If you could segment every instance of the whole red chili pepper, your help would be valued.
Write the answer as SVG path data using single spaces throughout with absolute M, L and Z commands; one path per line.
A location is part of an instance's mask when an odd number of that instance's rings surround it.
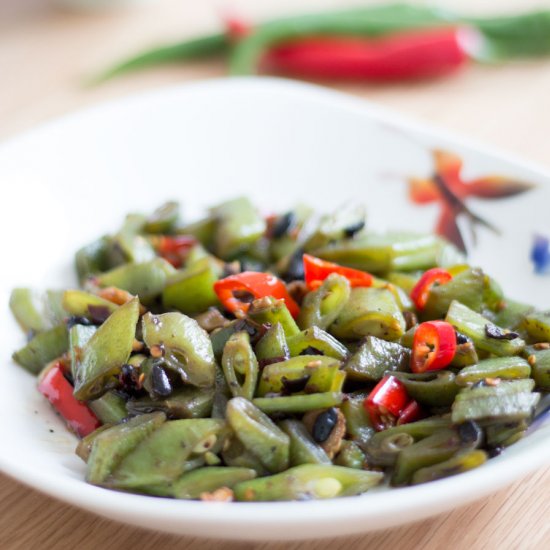
M 376 38 L 342 37 L 318 37 L 302 39 L 275 47 L 268 52 L 264 60 L 264 66 L 268 69 L 301 76 L 319 78 L 337 78 L 387 80 L 414 79 L 434 77 L 456 70 L 468 60 L 474 33 L 470 29 L 447 27 L 433 29 L 409 31 Z

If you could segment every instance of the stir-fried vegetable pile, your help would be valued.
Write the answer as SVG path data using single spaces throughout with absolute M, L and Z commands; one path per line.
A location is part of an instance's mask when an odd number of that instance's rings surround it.
M 498 284 L 481 270 L 466 265 L 454 248 L 437 237 L 406 234 L 375 235 L 367 231 L 362 210 L 341 210 L 337 215 L 317 217 L 303 206 L 281 215 L 262 217 L 247 198 L 237 198 L 213 208 L 203 220 L 182 226 L 177 204 L 169 202 L 149 216 L 129 215 L 120 230 L 82 248 L 76 255 L 76 267 L 82 288 L 36 294 L 23 288 L 13 290 L 10 306 L 30 341 L 13 356 L 16 362 L 38 377 L 38 387 L 81 440 L 76 452 L 87 464 L 86 480 L 100 487 L 184 499 L 262 501 L 325 498 L 361 494 L 387 477 L 395 487 L 435 480 L 475 468 L 523 436 L 536 413 L 541 394 L 550 391 L 550 315 L 505 298 Z

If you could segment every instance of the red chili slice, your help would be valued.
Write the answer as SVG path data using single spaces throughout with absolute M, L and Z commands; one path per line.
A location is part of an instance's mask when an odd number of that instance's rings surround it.
M 164 235 L 162 236 L 157 236 L 152 238 L 153 245 L 159 255 L 165 259 L 177 268 L 181 267 L 186 256 L 192 247 L 196 245 L 198 241 L 194 236 L 184 235 L 168 236 Z
M 79 437 L 85 437 L 99 427 L 101 423 L 87 405 L 77 400 L 73 394 L 73 387 L 65 377 L 63 373 L 62 365 L 58 363 L 49 370 L 39 382 L 38 389 L 50 402 L 60 415 L 64 418 L 71 430 L 75 432 Z
M 383 430 L 395 425 L 398 419 L 410 401 L 410 399 L 403 383 L 393 376 L 387 375 L 376 385 L 364 402 L 364 406 L 370 417 L 374 428 L 378 431 Z
M 440 268 L 433 268 L 426 271 L 420 278 L 411 292 L 410 296 L 417 309 L 421 311 L 425 308 L 432 287 L 437 284 L 445 284 L 452 279 L 452 275 L 447 270 Z
M 443 321 L 429 321 L 419 325 L 415 332 L 413 342 L 413 347 L 411 359 L 411 370 L 416 373 L 443 369 L 450 364 L 455 355 L 457 346 L 455 328 L 450 324 Z
M 408 403 L 399 416 L 397 421 L 397 425 L 405 424 L 417 421 L 425 416 L 424 412 L 420 406 L 417 401 L 413 400 Z
M 345 277 L 350 283 L 351 287 L 367 287 L 372 286 L 374 279 L 372 275 L 366 272 L 351 268 L 342 266 L 335 263 L 326 261 L 308 254 L 303 254 L 303 260 L 305 281 L 309 289 L 313 290 L 319 287 L 326 278 L 332 273 L 336 273 Z
M 292 316 L 296 318 L 299 313 L 299 306 L 290 295 L 284 283 L 276 277 L 268 273 L 247 271 L 221 279 L 214 284 L 214 290 L 225 308 L 233 313 L 240 312 L 245 313 L 249 310 L 251 300 L 269 296 L 284 300 L 287 307 Z

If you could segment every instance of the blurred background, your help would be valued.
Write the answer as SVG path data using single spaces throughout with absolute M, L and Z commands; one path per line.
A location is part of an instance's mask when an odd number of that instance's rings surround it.
M 356 6 L 392 3 L 382 0 L 0 0 L 0 138 L 5 138 L 47 119 L 100 101 L 166 85 L 227 75 L 227 64 L 222 58 L 151 67 L 92 87 L 85 85 L 89 78 L 118 61 L 152 46 L 221 30 L 223 17 L 229 13 L 238 14 L 250 22 L 259 22 L 276 17 Z M 313 81 L 378 102 L 400 111 L 514 151 L 534 160 L 546 162 L 548 150 L 542 138 L 550 122 L 550 110 L 545 108 L 550 87 L 550 57 L 530 58 L 495 64 L 472 64 L 444 77 L 433 79 L 385 83 L 356 80 L 313 79 Z M 462 14 L 498 15 L 538 8 L 550 8 L 550 1 L 518 0 L 410 0 L 411 4 L 453 9 Z

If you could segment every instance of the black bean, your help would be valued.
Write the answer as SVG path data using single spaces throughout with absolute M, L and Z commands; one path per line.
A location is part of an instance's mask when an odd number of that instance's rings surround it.
M 93 324 L 88 318 L 81 316 L 71 316 L 66 320 L 67 328 L 70 330 L 73 326 L 78 325 L 80 325 L 89 326 Z
M 362 230 L 365 226 L 365 222 L 364 220 L 360 220 L 344 228 L 344 234 L 346 238 L 351 238 L 355 236 L 355 234 Z
M 278 218 L 273 227 L 272 233 L 272 237 L 276 239 L 283 237 L 286 234 L 295 226 L 296 222 L 296 215 L 291 211 L 283 215 Z
M 469 341 L 468 337 L 457 331 L 456 332 L 456 343 L 459 345 L 465 344 L 469 342 Z
M 133 366 L 129 364 L 124 364 L 121 369 L 120 373 L 119 378 L 121 389 L 124 393 L 131 396 L 136 394 L 139 390 L 139 373 L 138 369 Z
M 249 304 L 253 302 L 255 298 L 255 296 L 250 292 L 246 290 L 236 290 L 232 291 L 232 293 L 235 298 L 240 301 L 240 302 Z
M 493 458 L 500 455 L 504 450 L 504 447 L 498 446 L 488 450 L 488 454 L 490 458 Z
M 151 370 L 151 387 L 152 391 L 155 396 L 165 397 L 169 396 L 172 392 L 172 386 L 169 379 L 167 374 L 161 366 L 157 364 L 154 364 Z
M 234 332 L 246 331 L 249 335 L 252 344 L 255 344 L 265 333 L 267 329 L 263 326 L 253 322 L 247 319 L 241 319 L 236 322 L 234 326 Z
M 474 444 L 478 444 L 481 440 L 483 436 L 483 431 L 477 423 L 473 421 L 468 421 L 463 423 L 459 424 L 457 428 L 459 436 L 462 442 L 469 445 Z
M 89 305 L 88 310 L 93 322 L 100 324 L 102 323 L 110 316 L 111 312 L 109 308 L 105 306 Z
M 313 425 L 312 432 L 312 436 L 315 441 L 321 444 L 329 438 L 338 420 L 338 415 L 335 408 L 331 407 L 318 415 Z
M 519 337 L 519 334 L 514 332 L 505 332 L 497 326 L 491 323 L 485 324 L 485 332 L 486 336 L 493 339 L 502 340 L 513 340 Z
M 298 392 L 303 391 L 307 384 L 310 378 L 310 375 L 306 375 L 302 377 L 297 379 L 288 379 L 284 376 L 282 377 L 283 393 L 289 394 Z
M 408 330 L 412 328 L 418 324 L 418 319 L 415 313 L 414 313 L 410 311 L 403 311 L 403 316 L 405 320 L 406 326 L 406 330 Z
M 299 355 L 323 355 L 323 352 L 316 348 L 312 346 L 308 346 L 301 351 Z
M 289 358 L 285 356 L 277 356 L 272 358 L 260 359 L 258 362 L 260 370 L 261 369 L 268 365 L 284 361 Z
M 303 257 L 304 251 L 300 248 L 292 254 L 291 258 L 290 258 L 286 272 L 283 278 L 286 282 L 290 282 L 296 280 L 304 280 L 304 276 Z

